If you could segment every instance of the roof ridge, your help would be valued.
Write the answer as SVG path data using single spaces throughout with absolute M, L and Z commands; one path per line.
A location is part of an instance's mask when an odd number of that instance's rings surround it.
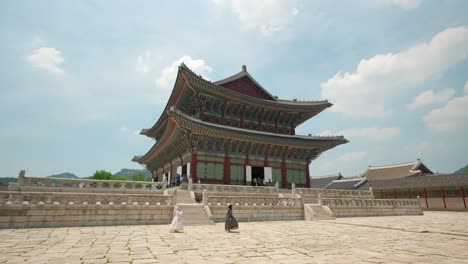
M 398 164 L 389 165 L 377 166 L 370 166 L 369 165 L 368 170 L 377 169 L 389 168 L 400 167 L 411 165 L 416 165 L 418 161 L 413 161 L 415 162 L 410 162 Z

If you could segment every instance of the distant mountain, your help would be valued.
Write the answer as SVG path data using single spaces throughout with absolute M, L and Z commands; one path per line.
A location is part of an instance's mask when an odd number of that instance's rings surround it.
M 129 179 L 131 179 L 132 175 L 139 173 L 143 173 L 145 176 L 146 177 L 151 177 L 152 175 L 148 170 L 144 169 L 140 170 L 136 169 L 121 169 L 120 171 L 114 174 L 114 176 L 118 176 L 125 177 Z
M 13 182 L 11 183 L 16 183 L 18 179 L 19 178 L 8 177 L 4 177 L 6 178 L 0 178 L 0 185 L 8 185 L 8 183 Z
M 468 165 L 466 165 L 466 166 L 454 172 L 454 174 L 468 174 Z
M 66 172 L 64 173 L 48 176 L 46 177 L 50 178 L 79 178 L 79 177 L 72 173 Z

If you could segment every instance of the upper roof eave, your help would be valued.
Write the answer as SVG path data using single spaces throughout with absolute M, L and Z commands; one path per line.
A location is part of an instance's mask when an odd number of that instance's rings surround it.
M 156 123 L 151 128 L 147 129 L 141 134 L 151 137 L 156 137 L 157 131 L 160 130 L 162 125 L 167 118 L 167 112 L 175 99 L 173 98 L 177 88 L 177 82 L 180 81 L 181 72 L 184 70 L 191 74 L 195 77 L 206 83 L 208 85 L 212 85 L 223 90 L 223 92 L 229 95 L 255 102 L 264 106 L 275 107 L 300 107 L 303 108 L 296 111 L 302 111 L 309 114 L 307 119 L 319 113 L 332 105 L 328 100 L 312 101 L 302 101 L 278 99 L 272 100 L 268 100 L 256 98 L 221 87 L 218 83 L 226 83 L 228 78 L 242 78 L 235 75 L 248 76 L 260 87 L 267 93 L 271 95 L 247 73 L 242 72 L 222 80 L 215 82 L 211 82 L 204 79 L 195 73 L 183 63 L 179 67 L 174 87 L 163 112 Z M 300 124 L 306 120 L 303 120 L 297 124 Z M 314 109 L 306 110 L 310 107 Z M 228 81 L 235 80 L 233 79 Z

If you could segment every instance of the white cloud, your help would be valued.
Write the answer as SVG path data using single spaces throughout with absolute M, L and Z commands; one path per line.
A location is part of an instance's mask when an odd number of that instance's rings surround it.
M 468 81 L 467 81 L 464 86 L 464 90 L 466 94 L 467 93 L 468 95 Z
M 456 97 L 447 102 L 448 103 L 444 106 L 433 110 L 426 115 L 422 117 L 422 120 L 432 129 L 439 131 L 453 131 L 458 129 L 462 129 L 466 127 L 468 123 L 468 93 L 467 84 L 466 83 L 464 89 L 465 93 L 465 96 Z
M 148 50 L 144 55 L 139 55 L 137 59 L 136 71 L 137 71 L 144 74 L 148 73 L 151 69 L 151 54 Z
M 169 95 L 169 93 L 172 89 L 177 75 L 179 65 L 183 62 L 188 67 L 197 74 L 202 75 L 205 79 L 209 79 L 207 75 L 209 73 L 212 71 L 212 67 L 209 66 L 204 60 L 200 59 L 194 59 L 187 55 L 185 55 L 175 61 L 169 66 L 165 67 L 161 72 L 157 78 L 155 82 L 157 87 L 161 91 L 167 93 L 164 95 Z
M 447 88 L 442 90 L 439 93 L 435 92 L 434 94 L 433 90 L 429 90 L 422 93 L 415 97 L 412 103 L 406 105 L 407 109 L 412 110 L 428 105 L 435 103 L 442 103 L 447 101 L 455 95 L 455 90 L 451 88 Z
M 417 152 L 415 153 L 421 154 L 426 151 L 430 149 L 432 144 L 426 141 L 421 141 L 423 142 L 419 142 L 413 145 L 407 146 L 404 147 L 405 150 L 410 151 Z
M 390 115 L 392 111 L 387 106 L 395 94 L 431 79 L 437 78 L 449 68 L 467 57 L 468 51 L 468 26 L 450 28 L 438 33 L 427 43 L 421 43 L 401 52 L 395 53 L 380 54 L 368 59 L 361 60 L 355 72 L 340 72 L 322 84 L 322 98 L 334 101 L 335 105 L 329 110 L 353 116 L 358 116 L 374 118 L 380 118 Z
M 120 127 L 120 131 L 123 133 L 127 133 L 128 131 L 128 130 L 127 126 L 123 125 Z
M 258 30 L 264 36 L 270 36 L 276 33 L 284 30 L 288 28 L 292 25 L 294 18 L 299 12 L 299 10 L 296 6 L 296 1 L 284 0 L 259 0 L 255 1 L 249 0 L 213 0 L 217 7 L 222 8 L 227 7 L 231 9 L 231 11 L 237 15 L 239 20 L 244 27 L 249 30 Z
M 351 152 L 341 155 L 338 159 L 338 161 L 345 162 L 349 162 L 362 160 L 368 154 L 365 152 Z
M 33 53 L 25 58 L 33 65 L 49 72 L 58 75 L 64 75 L 64 70 L 60 68 L 60 66 L 64 60 L 62 56 L 60 51 L 54 48 L 42 47 L 33 52 Z
M 387 5 L 393 5 L 406 10 L 414 9 L 418 7 L 419 7 L 422 2 L 422 0 L 383 0 L 383 3 Z
M 356 128 L 348 129 L 335 133 L 329 130 L 324 130 L 319 134 L 323 136 L 332 135 L 344 135 L 345 137 L 350 139 L 355 138 L 362 138 L 374 141 L 380 141 L 389 139 L 398 136 L 400 133 L 400 127 L 377 128 L 379 127 L 371 127 L 367 128 Z

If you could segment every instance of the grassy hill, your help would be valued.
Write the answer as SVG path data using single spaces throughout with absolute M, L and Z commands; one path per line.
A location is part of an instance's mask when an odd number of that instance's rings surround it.
M 152 175 L 150 172 L 144 169 L 140 170 L 136 169 L 121 169 L 120 171 L 114 174 L 114 176 L 117 176 L 124 177 L 130 180 L 132 176 L 132 175 L 137 174 L 143 173 L 145 176 L 146 177 L 151 177 Z
M 455 174 L 468 174 L 468 165 L 464 166 L 466 167 L 461 168 L 458 170 L 453 173 Z
M 79 177 L 72 173 L 66 172 L 64 173 L 48 176 L 50 178 L 79 178 Z

